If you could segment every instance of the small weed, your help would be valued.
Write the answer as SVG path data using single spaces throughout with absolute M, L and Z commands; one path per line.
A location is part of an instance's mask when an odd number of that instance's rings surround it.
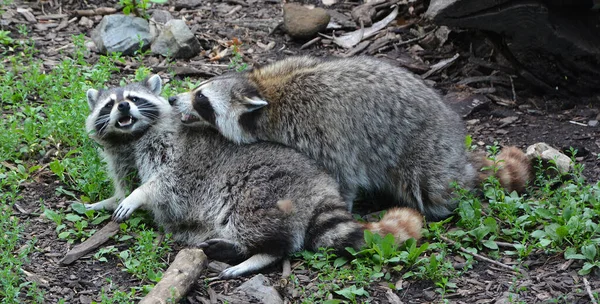
M 167 262 L 161 259 L 170 249 L 170 237 L 168 236 L 163 240 L 156 241 L 158 235 L 152 230 L 148 230 L 142 225 L 134 244 L 131 248 L 120 252 L 118 255 L 122 261 L 126 269 L 123 270 L 142 280 L 148 280 L 152 282 L 157 282 L 161 279 L 163 270 L 166 269 Z
M 246 64 L 243 60 L 243 56 L 240 49 L 242 43 L 239 39 L 235 38 L 234 37 L 230 43 L 229 43 L 232 49 L 232 56 L 230 60 L 230 65 L 229 63 L 228 68 L 233 69 L 238 72 L 245 71 L 248 67 L 247 62 Z
M 149 19 L 149 16 L 146 11 L 150 8 L 152 3 L 160 4 L 164 4 L 168 2 L 167 0 L 119 0 L 119 5 L 123 6 L 122 10 L 125 15 L 128 15 L 132 13 L 137 16 L 142 18 Z

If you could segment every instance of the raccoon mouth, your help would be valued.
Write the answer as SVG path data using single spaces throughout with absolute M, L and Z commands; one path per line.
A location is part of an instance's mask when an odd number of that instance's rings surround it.
M 187 124 L 196 122 L 200 121 L 200 119 L 194 115 L 188 114 L 182 114 L 181 119 L 182 122 Z
M 138 120 L 131 116 L 123 116 L 117 120 L 117 127 L 122 128 L 126 128 L 130 127 Z

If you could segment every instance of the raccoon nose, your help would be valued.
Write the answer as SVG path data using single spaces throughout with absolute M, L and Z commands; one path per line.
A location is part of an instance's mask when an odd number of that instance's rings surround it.
M 123 112 L 128 112 L 130 110 L 130 106 L 128 102 L 120 102 L 118 105 L 118 111 Z
M 172 96 L 168 98 L 168 101 L 170 105 L 172 105 L 177 101 L 177 97 L 176 96 Z

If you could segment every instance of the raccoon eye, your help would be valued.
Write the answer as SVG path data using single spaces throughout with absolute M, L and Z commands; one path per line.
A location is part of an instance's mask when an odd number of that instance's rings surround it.
M 195 101 L 198 102 L 200 102 L 204 103 L 209 102 L 208 96 L 207 98 L 204 94 L 201 93 L 203 92 L 197 92 L 196 95 Z
M 138 103 L 139 102 L 139 98 L 137 97 L 132 97 L 134 96 L 130 97 L 129 96 L 130 101 L 134 103 Z
M 105 108 L 110 109 L 114 106 L 114 101 L 111 100 L 110 102 L 105 105 Z

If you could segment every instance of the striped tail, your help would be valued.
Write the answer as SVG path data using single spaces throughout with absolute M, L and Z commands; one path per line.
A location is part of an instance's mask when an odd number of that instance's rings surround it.
M 497 155 L 496 160 L 498 169 L 495 174 L 503 187 L 509 192 L 516 191 L 520 193 L 524 192 L 528 182 L 532 180 L 533 176 L 532 164 L 523 151 L 513 146 L 503 148 L 501 152 Z M 473 162 L 479 172 L 478 179 L 478 183 L 482 182 L 494 173 L 493 170 L 481 170 L 481 168 L 494 166 L 494 162 L 488 159 L 483 153 L 471 155 Z
M 346 210 L 344 205 L 322 206 L 314 211 L 312 218 L 310 222 L 305 240 L 305 248 L 315 251 L 322 247 L 330 248 L 334 248 L 337 254 L 347 255 L 346 247 L 351 247 L 358 250 L 364 245 L 364 230 L 369 230 L 384 236 L 390 233 L 395 237 L 397 243 L 399 244 L 410 238 L 420 239 L 421 235 L 421 230 L 423 226 L 423 217 L 420 213 L 413 209 L 407 208 L 394 208 L 389 210 L 379 222 L 364 223 L 360 223 L 353 219 L 352 215 Z

